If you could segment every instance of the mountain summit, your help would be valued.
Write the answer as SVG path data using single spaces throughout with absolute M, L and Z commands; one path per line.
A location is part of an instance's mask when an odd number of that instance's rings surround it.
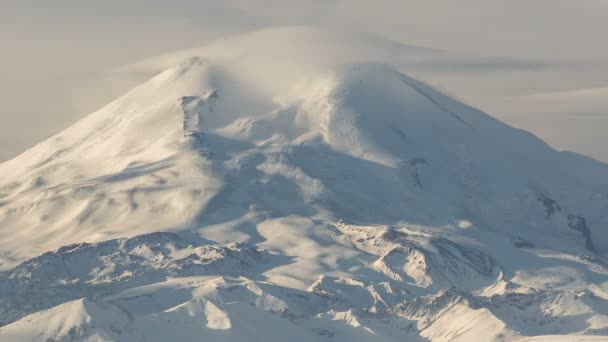
M 326 63 L 312 67 L 277 55 L 261 64 L 237 54 L 231 59 L 220 57 L 218 44 L 181 61 L 73 126 L 0 165 L 0 326 L 0 339 L 34 341 L 42 339 L 95 341 L 172 340 L 260 341 L 293 339 L 297 341 L 388 341 L 555 340 L 550 335 L 569 335 L 574 341 L 597 340 L 593 335 L 608 335 L 608 265 L 602 260 L 608 252 L 608 166 L 580 155 L 556 151 L 530 133 L 513 128 L 410 77 L 387 64 L 356 61 Z M 433 55 L 437 52 L 409 47 L 411 54 Z M 238 45 L 254 45 L 250 37 L 237 39 Z M 278 69 L 290 72 L 273 75 L 273 61 Z

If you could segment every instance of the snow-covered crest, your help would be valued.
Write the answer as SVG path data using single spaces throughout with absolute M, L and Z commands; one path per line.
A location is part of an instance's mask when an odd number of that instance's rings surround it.
M 412 339 L 443 341 L 478 338 L 500 340 L 551 334 L 607 334 L 608 268 L 603 260 L 607 251 L 608 167 L 580 156 L 556 152 L 531 134 L 516 130 L 396 70 L 394 66 L 353 60 L 312 63 L 314 68 L 296 71 L 303 59 L 284 57 L 276 69 L 290 65 L 290 74 L 275 81 L 271 63 L 221 57 L 219 45 L 207 49 L 216 53 L 190 56 L 80 122 L 0 166 L 0 242 L 2 323 L 10 323 L 0 333 L 17 340 L 26 338 L 127 340 L 175 335 L 185 340 L 202 336 L 222 340 L 295 337 L 304 340 L 396 340 L 405 334 Z M 42 322 L 47 316 L 60 317 L 71 329 L 37 328 L 27 322 Z M 260 335 L 248 336 L 252 324 L 277 328 Z M 475 325 L 454 324 L 457 317 L 467 317 Z M 178 322 L 188 327 L 176 332 L 168 322 Z

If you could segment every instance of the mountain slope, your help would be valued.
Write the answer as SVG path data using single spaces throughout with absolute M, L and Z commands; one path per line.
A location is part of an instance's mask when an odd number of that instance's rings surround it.
M 292 338 L 302 340 L 432 340 L 512 340 L 540 335 L 608 335 L 608 265 L 602 261 L 608 251 L 608 166 L 579 155 L 558 152 L 527 132 L 516 130 L 471 107 L 458 102 L 385 64 L 329 64 L 280 83 L 260 77 L 262 65 L 253 72 L 233 61 L 192 57 L 169 69 L 81 121 L 0 166 L 0 325 L 0 338 L 113 341 L 167 339 L 260 340 Z

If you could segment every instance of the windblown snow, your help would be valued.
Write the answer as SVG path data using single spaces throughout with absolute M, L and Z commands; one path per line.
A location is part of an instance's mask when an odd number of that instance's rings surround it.
M 199 50 L 78 123 L 0 166 L 0 341 L 499 341 L 605 341 L 608 335 L 608 167 L 585 156 L 555 151 L 530 133 L 513 128 L 447 96 L 391 66 L 373 61 L 339 61 L 306 67 L 306 59 L 290 50 L 260 64 L 246 58 L 241 44 L 252 37 L 238 38 L 239 53 L 230 59 L 218 53 L 218 42 L 212 48 Z M 290 63 L 289 74 L 272 74 L 275 59 L 283 69 Z M 316 37 L 319 32 L 297 32 L 296 37 Z M 272 32 L 260 36 L 272 41 Z

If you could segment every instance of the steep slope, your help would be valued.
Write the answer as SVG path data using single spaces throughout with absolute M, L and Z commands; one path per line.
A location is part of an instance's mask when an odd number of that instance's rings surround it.
M 200 339 L 235 341 L 273 339 L 390 341 L 404 338 L 437 341 L 484 339 L 507 340 L 546 335 L 608 335 L 608 266 L 603 260 L 608 250 L 608 166 L 582 156 L 555 151 L 531 134 L 512 128 L 471 107 L 458 102 L 385 64 L 330 64 L 277 82 L 259 77 L 265 66 L 250 69 L 231 60 L 193 57 L 171 67 L 104 108 L 0 166 L 0 290 L 0 338 L 73 340 Z

